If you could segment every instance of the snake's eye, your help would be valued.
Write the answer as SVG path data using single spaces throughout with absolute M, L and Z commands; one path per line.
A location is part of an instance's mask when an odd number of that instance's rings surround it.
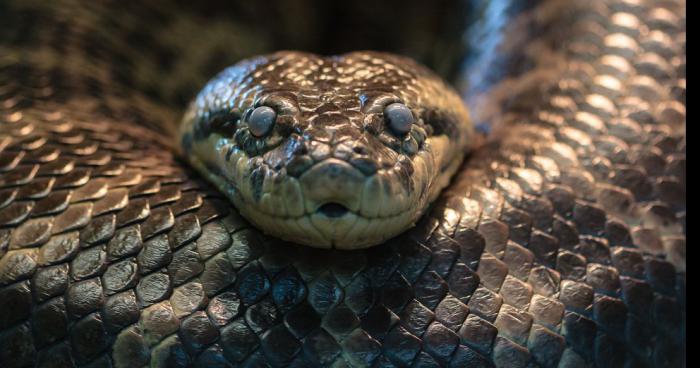
M 414 118 L 410 109 L 405 105 L 401 103 L 393 103 L 384 108 L 384 116 L 390 127 L 396 134 L 403 135 L 409 132 L 414 122 Z
M 262 106 L 255 108 L 249 116 L 247 123 L 250 131 L 252 135 L 259 138 L 264 136 L 270 131 L 274 124 L 277 116 L 275 110 L 270 107 L 266 106 Z

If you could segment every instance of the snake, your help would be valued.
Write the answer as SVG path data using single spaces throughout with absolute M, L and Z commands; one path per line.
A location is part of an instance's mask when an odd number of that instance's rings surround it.
M 201 65 L 225 58 L 237 43 L 251 56 L 265 47 L 233 37 L 255 31 L 182 4 L 81 3 L 68 0 L 51 3 L 29 1 L 1 3 L 0 70 L 0 366 L 5 367 L 632 367 L 681 367 L 686 365 L 686 141 L 685 2 L 677 1 L 615 0 L 574 1 L 541 0 L 511 8 L 498 1 L 485 1 L 464 41 L 472 51 L 461 75 L 450 83 L 407 57 L 376 51 L 357 51 L 330 57 L 290 50 L 242 59 L 204 84 Z M 189 105 L 173 107 L 182 95 L 193 98 Z M 181 92 L 202 87 L 197 95 Z

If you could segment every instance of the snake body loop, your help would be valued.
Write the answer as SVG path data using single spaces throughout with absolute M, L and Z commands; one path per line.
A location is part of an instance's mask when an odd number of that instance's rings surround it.
M 686 365 L 686 141 L 685 2 L 621 0 L 581 1 L 545 0 L 525 6 L 504 25 L 498 45 L 470 76 L 479 82 L 467 94 L 474 125 L 490 134 L 462 160 L 458 153 L 474 142 L 465 119 L 446 119 L 451 111 L 462 117 L 464 109 L 447 86 L 405 59 L 372 52 L 322 60 L 310 54 L 285 53 L 253 59 L 237 66 L 260 72 L 260 79 L 237 90 L 226 79 L 249 74 L 227 71 L 207 86 L 183 120 L 164 96 L 178 94 L 203 65 L 240 45 L 252 52 L 265 42 L 244 42 L 242 35 L 252 30 L 221 21 L 202 22 L 189 6 L 167 7 L 157 1 L 131 9 L 149 21 L 121 9 L 129 4 L 63 2 L 6 2 L 0 5 L 0 20 L 17 27 L 0 28 L 0 367 L 268 367 L 678 367 Z M 252 224 L 269 218 L 244 212 L 253 208 L 276 214 L 283 206 L 266 200 L 267 187 L 301 186 L 309 173 L 328 182 L 322 188 L 356 188 L 394 166 L 394 179 L 381 181 L 401 196 L 422 185 L 416 159 L 443 141 L 444 159 L 422 162 L 447 168 L 417 201 L 380 202 L 379 217 L 400 212 L 401 202 L 414 209 L 400 226 L 386 228 L 387 237 L 416 219 L 415 227 L 384 241 L 378 233 L 344 229 L 348 235 L 374 240 L 342 242 L 341 233 L 319 234 L 308 243 L 338 247 L 383 242 L 362 250 L 315 249 L 268 235 Z M 329 196 L 298 212 L 307 215 L 324 215 L 331 222 L 365 206 L 326 192 L 312 182 L 310 195 Z M 352 62 L 379 61 L 328 81 L 322 71 L 307 78 L 305 66 Z M 342 88 L 361 85 L 363 71 L 375 66 L 381 76 L 379 94 Z M 204 178 L 174 153 L 170 133 L 184 120 L 178 142 Z M 260 222 L 262 230 L 303 242 L 298 232 Z M 305 69 L 287 74 L 294 82 L 273 93 L 260 80 L 276 83 L 296 65 Z M 228 160 L 216 161 L 229 152 L 206 143 L 235 145 Z M 235 158 L 246 170 L 221 170 Z M 325 147 L 332 151 L 325 160 L 312 159 Z M 242 192 L 242 206 L 224 184 Z M 412 159 L 414 175 L 405 176 L 406 159 Z M 279 185 L 267 179 L 285 171 Z M 216 177 L 232 176 L 215 188 Z M 436 196 L 422 217 L 417 215 Z

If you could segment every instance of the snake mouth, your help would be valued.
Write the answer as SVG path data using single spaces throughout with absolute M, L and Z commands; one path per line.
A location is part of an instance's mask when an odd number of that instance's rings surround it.
M 326 203 L 319 207 L 318 212 L 330 218 L 339 218 L 345 215 L 349 212 L 349 209 L 345 206 L 339 203 L 334 202 Z

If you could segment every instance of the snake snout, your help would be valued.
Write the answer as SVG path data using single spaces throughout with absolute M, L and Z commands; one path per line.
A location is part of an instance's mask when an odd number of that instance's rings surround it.
M 345 161 L 333 158 L 329 158 L 318 163 L 308 170 L 299 178 L 304 197 L 305 205 L 307 213 L 320 213 L 332 218 L 341 217 L 350 211 L 355 212 L 359 210 L 364 182 L 366 178 L 363 173 Z

